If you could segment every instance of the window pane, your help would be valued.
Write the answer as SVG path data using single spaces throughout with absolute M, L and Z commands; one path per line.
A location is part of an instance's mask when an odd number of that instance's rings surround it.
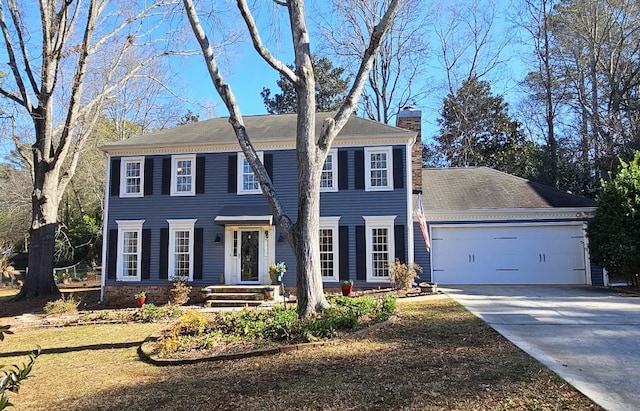
M 125 231 L 123 234 L 123 248 L 122 252 L 123 256 L 122 261 L 122 275 L 136 277 L 138 270 L 138 231 Z
M 387 153 L 370 153 L 370 183 L 372 187 L 388 187 L 388 180 Z
M 325 160 L 321 176 L 321 188 L 333 188 L 333 155 L 328 155 Z
M 190 232 L 188 231 L 175 231 L 174 236 L 174 276 L 189 276 L 190 261 L 189 258 Z
M 371 232 L 372 244 L 372 269 L 374 277 L 388 277 L 389 249 L 388 241 L 389 237 L 388 228 L 373 228 Z
M 242 190 L 245 191 L 255 191 L 259 190 L 259 185 L 258 181 L 253 172 L 246 159 L 243 159 L 243 163 Z
M 140 193 L 141 179 L 141 166 L 140 162 L 125 162 L 125 193 L 129 194 L 134 193 Z
M 176 160 L 176 192 L 192 192 L 192 160 Z
M 321 273 L 323 277 L 334 277 L 334 254 L 333 233 L 333 229 L 320 229 L 320 253 Z

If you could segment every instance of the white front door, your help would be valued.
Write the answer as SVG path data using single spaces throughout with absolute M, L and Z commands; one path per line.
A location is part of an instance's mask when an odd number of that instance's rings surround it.
M 273 237 L 274 229 L 270 226 L 236 226 L 234 227 L 227 227 L 225 231 L 225 284 L 262 284 L 271 282 L 268 275 L 268 266 L 273 263 L 275 258 L 272 251 L 275 245 Z

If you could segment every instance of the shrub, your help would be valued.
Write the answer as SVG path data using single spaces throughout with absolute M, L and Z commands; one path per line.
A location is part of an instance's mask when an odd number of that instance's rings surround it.
M 188 302 L 190 293 L 192 289 L 185 281 L 179 280 L 175 280 L 172 287 L 170 291 L 169 302 L 174 305 L 183 305 Z
M 26 379 L 30 373 L 37 357 L 40 355 L 40 348 L 38 347 L 37 351 L 32 352 L 29 356 L 29 361 L 25 364 L 24 362 L 21 366 L 13 365 L 6 367 L 4 365 L 0 365 L 0 411 L 12 405 L 10 402 L 6 393 L 9 392 L 18 393 L 19 391 L 21 381 Z M 14 333 L 10 330 L 10 326 L 0 326 L 0 341 L 4 340 L 4 335 Z
M 208 322 L 206 315 L 198 311 L 194 310 L 186 310 L 182 315 L 179 320 L 174 326 L 174 330 L 176 334 L 200 335 L 204 332 L 207 326 Z
M 397 289 L 407 289 L 412 287 L 414 280 L 419 278 L 418 272 L 422 272 L 422 267 L 415 263 L 409 264 L 402 263 L 397 258 L 394 263 L 390 265 L 389 269 L 390 269 L 391 284 Z
M 67 298 L 63 297 L 57 300 L 47 302 L 43 309 L 46 315 L 51 315 L 67 313 L 73 313 L 77 312 L 77 308 L 81 301 L 80 299 L 76 300 L 72 295 Z
M 395 313 L 396 309 L 396 297 L 392 295 L 386 295 L 380 302 L 375 314 L 376 321 L 386 321 Z
M 161 319 L 169 317 L 174 317 L 180 314 L 180 309 L 176 310 L 169 307 L 159 307 L 151 303 L 142 306 L 133 316 L 133 320 L 137 321 L 146 322 L 155 322 Z

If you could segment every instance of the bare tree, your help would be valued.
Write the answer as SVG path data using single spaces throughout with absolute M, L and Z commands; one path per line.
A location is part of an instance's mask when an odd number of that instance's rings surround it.
M 33 141 L 30 156 L 22 150 L 22 154 L 31 166 L 33 182 L 30 236 L 29 272 L 18 298 L 57 294 L 58 290 L 53 280 L 54 242 L 59 205 L 66 188 L 75 174 L 82 149 L 97 124 L 103 103 L 124 82 L 142 72 L 144 68 L 159 56 L 168 53 L 150 42 L 151 35 L 162 27 L 161 8 L 170 4 L 162 1 L 145 3 L 142 7 L 135 3 L 117 5 L 107 0 L 52 1 L 39 3 L 39 26 L 34 24 L 33 16 L 15 0 L 3 0 L 0 4 L 0 26 L 10 70 L 7 79 L 0 86 L 0 94 L 29 117 L 33 126 Z M 142 51 L 143 59 L 123 73 L 122 64 L 132 50 Z M 149 18 L 146 24 L 141 24 L 142 18 Z
M 434 13 L 438 17 L 435 26 L 435 33 L 440 43 L 440 61 L 446 73 L 447 92 L 453 95 L 463 82 L 472 78 L 483 80 L 491 73 L 496 71 L 504 62 L 502 52 L 511 39 L 509 32 L 505 30 L 498 35 L 495 29 L 496 21 L 498 14 L 496 4 L 491 1 L 475 0 L 467 0 L 463 2 L 445 2 L 437 7 Z
M 388 124 L 401 108 L 409 104 L 414 104 L 424 97 L 428 91 L 424 86 L 425 64 L 429 54 L 427 38 L 426 10 L 423 2 L 416 0 L 407 0 L 402 2 L 397 15 L 389 28 L 388 35 L 383 38 L 379 51 L 376 55 L 362 95 L 361 107 L 368 118 Z M 331 14 L 323 22 L 323 37 L 335 56 L 354 73 L 358 70 L 363 57 L 369 46 L 369 35 L 390 5 L 391 0 L 332 0 Z
M 264 167 L 253 148 L 234 94 L 221 74 L 208 37 L 201 24 L 192 0 L 182 0 L 194 33 L 201 47 L 205 61 L 213 83 L 229 112 L 229 121 L 235 131 L 239 144 L 258 180 L 264 196 L 275 217 L 276 222 L 296 255 L 298 314 L 303 318 L 329 306 L 324 296 L 320 271 L 319 250 L 319 211 L 320 197 L 319 192 L 321 171 L 329 149 L 336 136 L 346 123 L 354 110 L 365 85 L 366 79 L 386 32 L 391 25 L 400 5 L 401 0 L 393 0 L 379 22 L 372 28 L 369 45 L 362 57 L 361 64 L 349 93 L 335 115 L 324 119 L 321 136 L 315 136 L 316 103 L 315 98 L 315 78 L 312 65 L 309 34 L 307 27 L 303 0 L 274 0 L 274 4 L 285 7 L 288 13 L 295 60 L 292 69 L 272 55 L 263 43 L 251 12 L 245 0 L 236 1 L 257 52 L 270 66 L 288 79 L 295 86 L 297 110 L 297 129 L 296 144 L 298 172 L 298 201 L 297 220 L 295 224 L 284 211 L 274 187 Z

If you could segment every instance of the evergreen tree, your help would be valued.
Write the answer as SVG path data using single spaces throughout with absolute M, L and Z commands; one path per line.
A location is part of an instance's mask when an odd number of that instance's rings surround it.
M 316 107 L 319 112 L 333 111 L 337 109 L 343 101 L 347 93 L 347 88 L 349 84 L 349 78 L 343 79 L 344 67 L 334 67 L 331 61 L 323 57 L 319 58 L 315 53 L 312 57 L 312 64 L 316 78 Z M 271 90 L 267 88 L 263 88 L 261 94 L 266 108 L 269 114 L 275 114 L 296 113 L 296 93 L 293 84 L 280 73 L 280 78 L 277 82 L 278 87 L 281 89 L 281 93 L 271 96 Z M 292 64 L 287 67 L 293 69 Z

